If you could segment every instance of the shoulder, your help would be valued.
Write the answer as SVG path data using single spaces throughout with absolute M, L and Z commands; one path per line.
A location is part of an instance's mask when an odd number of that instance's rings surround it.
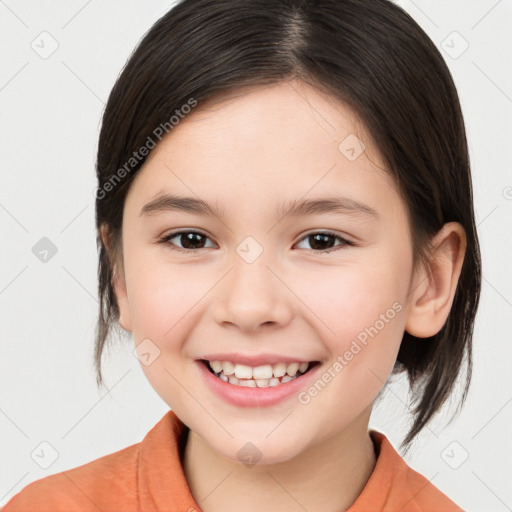
M 403 512 L 409 511 L 413 512 L 462 512 L 463 509 L 456 504 L 447 496 L 436 487 L 429 479 L 410 467 L 394 448 L 386 437 L 382 434 L 376 434 L 376 439 L 380 438 L 381 442 L 381 453 L 385 454 L 390 468 L 393 468 L 394 480 L 393 499 L 403 507 Z
M 373 472 L 362 493 L 351 508 L 349 512 L 361 512 L 371 510 L 378 511 L 399 510 L 403 512 L 463 512 L 461 508 L 443 493 L 428 479 L 410 467 L 394 448 L 385 435 L 376 431 L 370 431 L 377 455 L 377 462 Z
M 123 510 L 129 510 L 131 505 L 137 503 L 137 473 L 138 459 L 141 443 L 137 443 L 121 450 L 97 459 L 83 465 L 42 478 L 27 485 L 2 508 L 0 512 L 78 512 L 99 511 L 105 512 Z
M 405 471 L 404 486 L 408 491 L 412 503 L 418 506 L 418 510 L 425 511 L 448 512 L 461 512 L 464 510 L 442 492 L 428 479 L 407 465 L 404 460 Z

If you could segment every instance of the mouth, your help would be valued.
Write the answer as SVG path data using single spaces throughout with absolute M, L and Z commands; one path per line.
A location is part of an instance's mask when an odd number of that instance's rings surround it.
M 298 378 L 305 374 L 320 363 L 319 361 L 286 363 L 282 362 L 275 364 L 268 364 L 257 366 L 251 366 L 238 364 L 228 361 L 210 361 L 202 359 L 200 361 L 207 369 L 213 375 L 223 381 L 232 385 L 241 387 L 264 388 L 281 386 Z

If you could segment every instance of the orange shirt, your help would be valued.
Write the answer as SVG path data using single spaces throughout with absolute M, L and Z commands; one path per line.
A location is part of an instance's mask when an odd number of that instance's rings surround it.
M 152 429 L 141 442 L 78 467 L 42 478 L 27 485 L 4 506 L 3 512 L 199 512 L 200 508 L 193 497 L 184 474 L 180 456 L 186 427 L 171 409 Z M 376 449 L 377 461 L 375 468 L 360 496 L 347 512 L 458 512 L 463 511 L 421 475 L 407 465 L 382 433 L 370 431 Z

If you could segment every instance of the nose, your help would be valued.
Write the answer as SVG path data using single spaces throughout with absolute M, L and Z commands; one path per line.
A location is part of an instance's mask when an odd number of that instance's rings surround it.
M 293 315 L 292 299 L 293 294 L 286 285 L 276 265 L 269 262 L 264 253 L 251 263 L 236 255 L 232 261 L 232 269 L 219 285 L 214 310 L 214 318 L 221 325 L 230 325 L 237 326 L 243 332 L 255 332 L 267 327 L 280 328 L 289 323 Z

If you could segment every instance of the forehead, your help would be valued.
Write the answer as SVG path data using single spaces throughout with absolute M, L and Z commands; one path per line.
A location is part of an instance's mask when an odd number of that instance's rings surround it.
M 229 208 L 231 202 L 238 202 L 237 207 L 241 208 L 240 198 L 250 199 L 261 204 L 296 200 L 302 197 L 348 190 L 361 198 L 382 195 L 385 187 L 389 194 L 397 194 L 393 178 L 385 171 L 380 157 L 362 124 L 352 110 L 342 102 L 299 81 L 293 80 L 269 86 L 260 86 L 236 91 L 229 96 L 199 104 L 178 122 L 150 154 L 136 179 L 147 198 L 160 192 L 167 185 L 175 192 L 220 201 Z
M 372 160 L 382 167 L 380 157 L 363 125 L 351 108 L 339 99 L 325 93 L 297 79 L 293 79 L 269 85 L 244 87 L 200 103 L 182 120 L 173 127 L 166 139 L 179 138 L 180 142 L 191 140 L 195 143 L 201 141 L 202 145 L 216 145 L 219 140 L 225 141 L 224 134 L 229 134 L 233 145 L 240 141 L 246 142 L 251 139 L 252 144 L 244 147 L 245 151 L 263 142 L 267 148 L 270 142 L 270 136 L 279 133 L 279 137 L 273 140 L 274 147 L 295 145 L 298 153 L 303 146 L 299 146 L 300 142 L 308 141 L 307 147 L 312 149 L 319 143 L 340 142 L 351 134 L 365 141 L 366 154 L 372 153 Z

